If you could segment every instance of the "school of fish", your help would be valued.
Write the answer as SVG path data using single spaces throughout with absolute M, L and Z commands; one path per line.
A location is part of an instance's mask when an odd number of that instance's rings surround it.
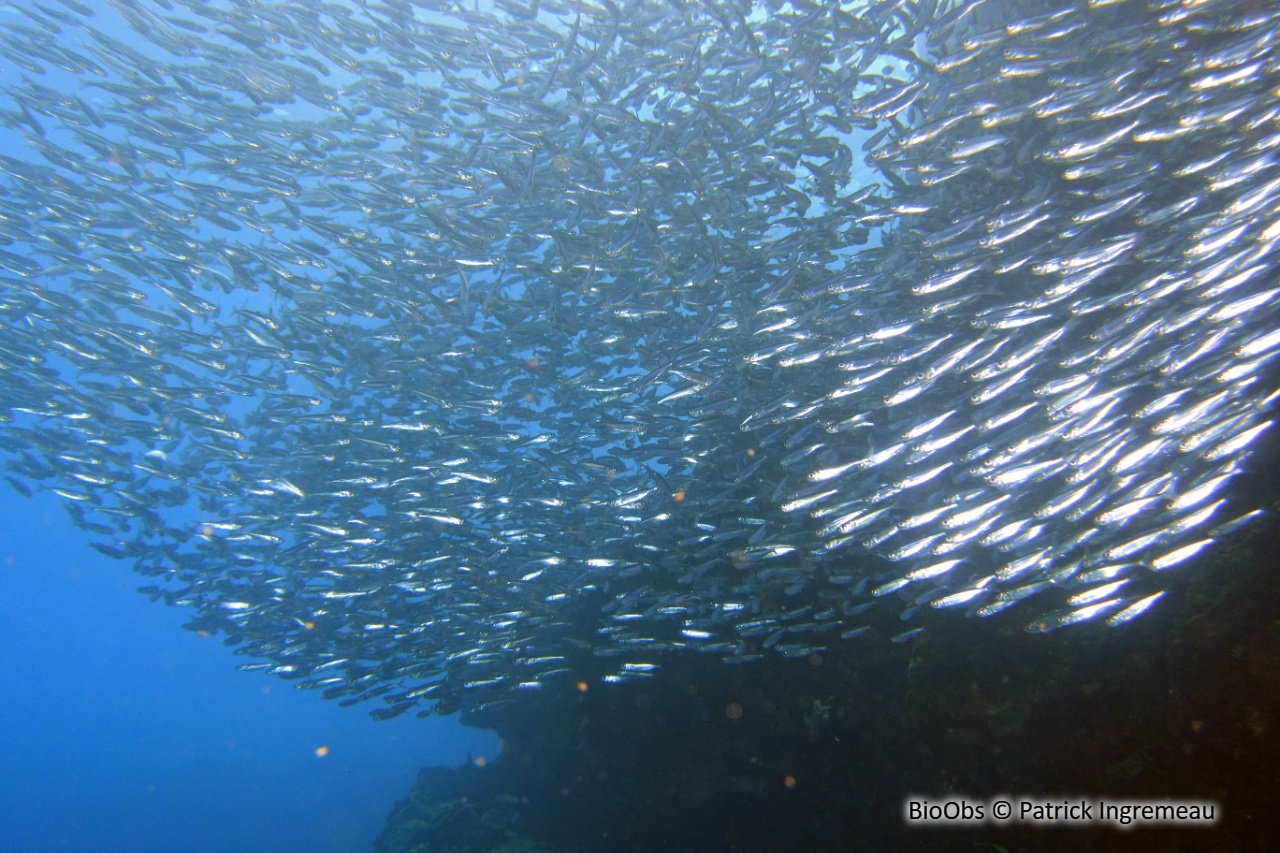
M 1012 613 L 1032 630 L 1128 622 L 1149 609 L 1190 560 L 1258 513 L 1232 503 L 1228 486 L 1273 418 L 1280 227 L 1280 7 L 1241 0 L 462 0 L 211 0 L 12 0 L 0 9 L 0 446 L 6 480 L 22 493 L 53 489 L 103 553 L 131 562 L 152 597 L 191 610 L 190 629 L 221 635 L 261 668 L 348 703 L 376 699 L 374 717 L 474 709 L 576 674 L 588 655 L 615 681 L 652 677 L 668 653 L 701 651 L 741 664 L 771 653 L 805 657 L 866 632 L 869 607 L 901 609 L 903 642 L 920 634 L 917 612 Z

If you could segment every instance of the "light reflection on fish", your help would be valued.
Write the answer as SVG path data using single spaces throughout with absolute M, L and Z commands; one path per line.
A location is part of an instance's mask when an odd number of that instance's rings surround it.
M 589 652 L 610 662 L 609 681 L 651 677 L 664 652 L 691 648 L 745 664 L 767 649 L 797 657 L 864 633 L 869 603 L 989 616 L 1010 609 L 1038 632 L 1086 622 L 1125 623 L 1153 607 L 1177 569 L 1254 515 L 1221 496 L 1271 421 L 1280 204 L 1280 69 L 1273 57 L 1280 12 L 1234 2 L 1007 3 L 628 2 L 281 4 L 123 2 L 100 8 L 60 1 L 10 5 L 0 58 L 17 68 L 0 104 L 6 127 L 0 165 L 0 381 L 6 478 L 19 491 L 52 488 L 104 551 L 154 578 L 152 597 L 193 609 L 192 629 L 220 633 L 263 668 L 347 702 L 381 698 L 380 718 L 421 706 L 468 709 L 573 673 L 573 656 Z

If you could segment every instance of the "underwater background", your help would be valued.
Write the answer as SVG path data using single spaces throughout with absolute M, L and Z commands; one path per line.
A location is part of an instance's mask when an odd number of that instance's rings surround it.
M 932 624 L 928 640 L 908 649 L 886 641 L 896 620 L 884 619 L 870 638 L 805 661 L 760 662 L 749 674 L 694 658 L 672 662 L 663 681 L 610 692 L 565 693 L 463 720 L 495 728 L 503 737 L 503 758 L 485 768 L 423 769 L 410 796 L 396 804 L 376 851 L 600 850 L 1035 851 L 1268 851 L 1280 835 L 1274 803 L 1280 790 L 1280 752 L 1275 735 L 1280 687 L 1273 675 L 1280 658 L 1280 598 L 1274 587 L 1280 531 L 1272 515 L 1228 546 L 1177 593 L 1175 606 L 1117 631 L 1097 631 L 1059 643 L 1009 628 L 992 634 L 970 623 Z M 1114 800 L 1215 802 L 1218 820 L 1211 827 L 907 827 L 902 818 L 906 797 L 937 802 L 956 796 L 980 802 L 1011 792 L 1042 801 Z M 1268 441 L 1240 494 L 1277 509 L 1280 446 Z
M 178 612 L 154 606 L 136 592 L 136 577 L 92 550 L 55 499 L 43 495 L 31 500 L 3 491 L 5 527 L 0 532 L 0 670 L 5 688 L 0 710 L 0 790 L 7 805 L 0 815 L 0 849 L 7 851 L 186 851 L 367 850 L 380 831 L 391 804 L 405 793 L 421 766 L 453 766 L 479 755 L 497 755 L 497 740 L 491 733 L 461 727 L 455 717 L 378 722 L 263 676 L 238 672 L 222 643 L 184 630 Z M 314 753 L 322 745 L 330 749 L 323 759 Z
M 1280 229 L 1280 11 L 1251 0 L 759 2 L 319 2 L 315 0 L 12 0 L 0 7 L 0 540 L 0 850 L 743 851 L 1269 850 L 1277 838 L 1280 599 L 1275 590 L 1280 459 L 1273 431 Z M 1212 801 L 1213 827 L 1057 828 L 908 826 L 905 800 L 1001 796 Z
M 233 671 L 221 646 L 180 628 L 181 619 L 137 596 L 132 576 L 90 550 L 53 500 L 6 495 L 0 630 L 4 684 L 3 846 L 12 851 L 314 850 L 318 851 L 675 850 L 1099 850 L 1268 850 L 1280 834 L 1274 803 L 1280 794 L 1275 726 L 1280 709 L 1280 598 L 1274 583 L 1280 531 L 1271 515 L 1201 570 L 1173 608 L 1113 633 L 1067 640 L 937 625 L 941 637 L 915 649 L 892 645 L 882 633 L 817 661 L 776 661 L 744 677 L 739 671 L 694 659 L 671 667 L 669 681 L 601 696 L 570 692 L 460 725 L 459 717 L 374 721 L 263 677 Z M 907 829 L 900 818 L 907 793 L 937 798 L 954 791 L 976 797 L 1014 790 L 1038 794 L 1208 798 L 1223 806 L 1217 827 L 1179 830 Z M 1275 508 L 1280 500 L 1280 448 L 1270 441 L 1260 451 L 1250 497 Z

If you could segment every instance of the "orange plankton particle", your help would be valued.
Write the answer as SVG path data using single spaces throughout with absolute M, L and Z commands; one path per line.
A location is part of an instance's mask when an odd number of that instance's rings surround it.
M 729 703 L 726 707 L 726 716 L 731 720 L 738 720 L 742 718 L 743 714 L 743 708 L 739 703 L 733 702 L 735 703 Z
M 753 448 L 748 448 L 745 454 L 749 457 L 754 457 L 757 451 Z
M 796 786 L 796 778 L 792 775 L 789 774 L 784 777 L 783 782 L 784 786 L 789 789 L 794 789 Z
M 322 758 L 328 755 L 330 749 L 325 745 L 321 745 L 314 750 L 315 755 L 319 758 Z
M 539 366 L 540 362 L 537 356 L 530 356 L 525 362 L 528 368 L 533 369 Z
M 589 685 L 585 680 L 577 681 L 577 688 L 579 692 L 587 692 Z
M 481 755 L 474 758 L 472 763 L 478 768 L 483 768 L 487 766 L 487 761 L 486 757 Z
M 216 536 L 216 532 L 212 525 L 208 524 L 202 524 L 198 529 L 198 535 L 208 539 L 212 539 Z
M 678 503 L 683 502 L 686 496 L 686 492 L 683 490 L 677 490 L 673 495 L 673 499 Z
M 303 622 L 304 629 L 309 630 L 313 630 L 315 627 L 315 622 L 310 620 Z

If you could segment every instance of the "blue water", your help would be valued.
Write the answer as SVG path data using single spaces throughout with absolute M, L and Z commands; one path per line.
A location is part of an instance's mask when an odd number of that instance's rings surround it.
M 469 755 L 494 757 L 499 746 L 493 734 L 464 728 L 453 718 L 370 720 L 362 707 L 344 708 L 272 676 L 234 670 L 244 659 L 222 644 L 220 637 L 204 637 L 181 629 L 186 614 L 134 592 L 145 580 L 89 548 L 87 536 L 74 527 L 53 494 L 24 500 L 6 486 L 0 490 L 0 782 L 0 852 L 15 853 L 122 851 L 204 853 L 303 850 L 313 853 L 368 850 L 394 802 L 405 795 L 422 765 L 460 765 Z M 330 751 L 321 759 L 314 751 L 323 745 Z
M 499 743 L 491 733 L 465 729 L 453 718 L 371 720 L 362 707 L 344 708 L 266 674 L 237 672 L 235 666 L 249 661 L 222 644 L 222 636 L 202 637 L 181 627 L 190 614 L 151 601 L 134 590 L 148 581 L 94 551 L 51 493 L 25 499 L 0 483 L 0 808 L 0 853 L 100 853 L 306 851 L 368 851 L 396 800 L 406 795 L 420 766 L 462 764 L 471 756 L 496 756 Z M 98 29 L 129 41 L 135 39 L 102 2 L 94 4 Z M 44 83 L 74 92 L 81 81 L 51 75 Z M 22 71 L 0 62 L 0 85 L 17 80 Z M 16 135 L 5 134 L 7 155 L 35 156 L 18 149 Z M 18 20 L 12 9 L 3 9 L 0 20 Z

